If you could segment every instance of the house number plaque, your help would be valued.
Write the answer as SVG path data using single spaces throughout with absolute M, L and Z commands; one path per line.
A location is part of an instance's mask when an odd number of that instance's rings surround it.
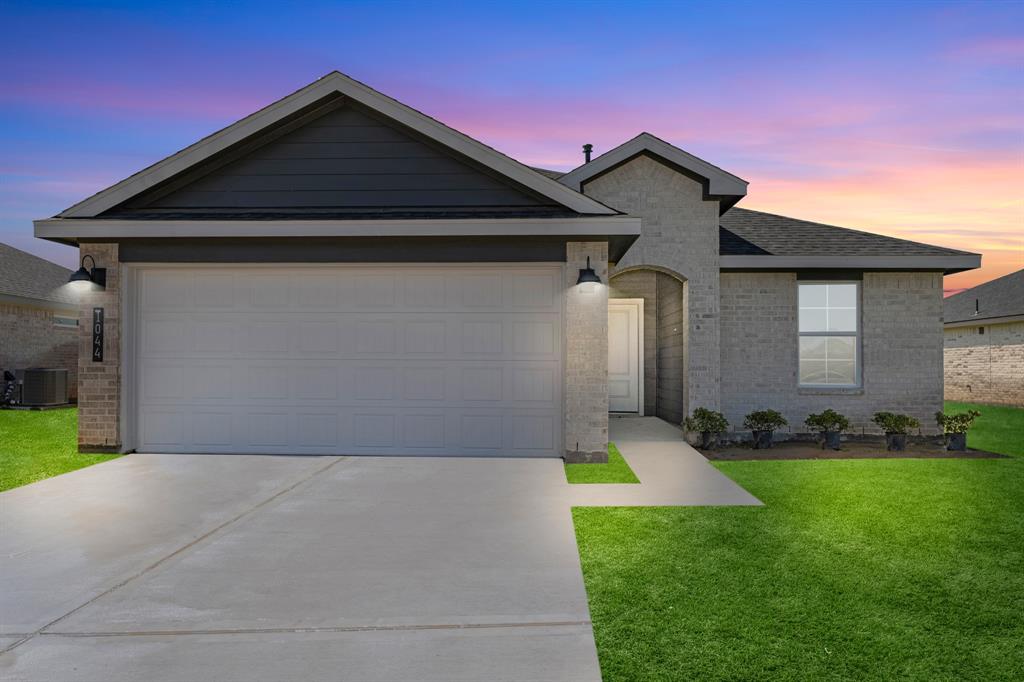
M 104 307 L 93 307 L 92 337 L 92 362 L 102 362 L 104 350 Z

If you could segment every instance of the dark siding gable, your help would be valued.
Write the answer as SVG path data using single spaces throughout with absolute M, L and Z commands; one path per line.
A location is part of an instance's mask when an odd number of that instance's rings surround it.
M 552 202 L 500 179 L 390 121 L 348 103 L 335 103 L 322 115 L 227 162 L 213 162 L 184 183 L 180 177 L 110 211 L 111 215 L 128 215 L 140 213 L 299 213 L 303 211 L 349 213 L 403 213 L 453 211 L 473 213 L 550 211 L 559 209 Z

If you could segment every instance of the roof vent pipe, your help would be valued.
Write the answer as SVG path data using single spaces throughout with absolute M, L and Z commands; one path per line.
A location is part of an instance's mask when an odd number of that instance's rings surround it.
M 589 163 L 591 161 L 591 157 L 593 146 L 592 144 L 583 144 L 583 151 L 585 158 L 585 163 Z

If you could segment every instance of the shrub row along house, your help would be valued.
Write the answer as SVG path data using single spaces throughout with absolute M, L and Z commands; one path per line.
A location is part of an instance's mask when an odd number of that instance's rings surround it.
M 589 460 L 606 458 L 609 412 L 654 415 L 677 424 L 697 406 L 721 410 L 737 425 L 750 410 L 772 405 L 796 423 L 826 403 L 849 415 L 855 427 L 873 428 L 870 415 L 883 408 L 929 419 L 942 405 L 942 276 L 980 266 L 979 255 L 739 208 L 748 182 L 645 132 L 567 173 L 529 167 L 336 71 L 59 214 L 35 223 L 36 236 L 78 246 L 105 274 L 105 287 L 82 302 L 84 319 L 103 311 L 102 359 L 83 356 L 80 446 L 90 449 L 202 452 L 366 453 L 531 456 Z
M 1024 268 L 947 298 L 944 302 L 945 342 L 945 395 L 946 399 L 1018 406 L 1024 406 Z

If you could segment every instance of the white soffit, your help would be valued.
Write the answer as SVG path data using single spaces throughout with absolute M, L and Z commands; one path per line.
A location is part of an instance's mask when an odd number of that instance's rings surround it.
M 339 237 L 524 236 L 639 236 L 641 229 L 641 218 L 616 215 L 550 219 L 531 219 L 527 218 L 497 219 L 311 220 L 139 220 L 54 218 L 34 221 L 34 234 L 38 238 L 64 240 L 138 238 L 285 237 Z

